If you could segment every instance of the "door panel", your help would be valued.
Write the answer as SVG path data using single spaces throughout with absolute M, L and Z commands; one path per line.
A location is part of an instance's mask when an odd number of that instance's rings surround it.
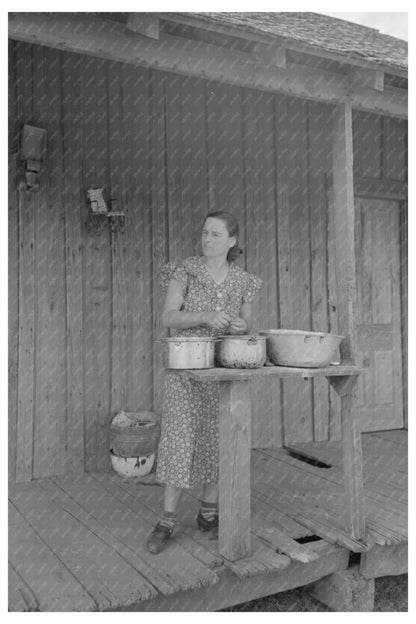
M 358 363 L 365 370 L 359 379 L 358 400 L 362 431 L 369 431 L 398 428 L 403 427 L 402 369 L 400 311 L 400 275 L 399 202 L 395 201 L 358 198 L 356 202 L 356 264 L 357 286 L 357 329 Z

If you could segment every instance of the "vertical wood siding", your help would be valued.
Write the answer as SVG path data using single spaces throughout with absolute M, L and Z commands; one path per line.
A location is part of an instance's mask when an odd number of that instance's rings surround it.
M 13 117 L 9 117 L 8 132 L 8 146 L 9 152 L 8 175 L 9 190 L 8 205 L 8 342 L 8 407 L 9 415 L 8 438 L 8 471 L 10 480 L 15 482 L 16 476 L 17 411 L 18 397 L 18 369 L 19 335 L 19 255 L 20 251 L 19 228 L 18 193 L 16 189 L 18 136 Z M 16 61 L 17 53 L 13 43 L 9 41 L 9 64 L 8 105 L 9 111 L 16 112 Z
M 71 473 L 83 470 L 85 465 L 84 446 L 84 362 L 83 321 L 83 263 L 82 210 L 83 200 L 81 192 L 81 182 L 82 130 L 80 122 L 81 108 L 81 64 L 82 58 L 76 55 L 63 55 L 62 74 L 63 91 L 65 95 L 62 99 L 63 165 L 63 196 L 65 255 L 65 291 L 66 302 L 65 319 L 67 343 L 66 354 L 66 411 L 63 415 L 67 421 L 67 434 L 66 471 Z
M 323 133 L 323 130 L 331 120 L 328 108 L 318 103 L 310 102 L 308 106 L 308 185 L 309 193 L 308 198 L 309 210 L 308 219 L 309 225 L 310 265 L 311 329 L 318 331 L 328 326 L 328 279 L 327 270 L 328 222 L 326 175 L 331 166 L 331 152 L 330 133 Z M 312 387 L 313 415 L 313 436 L 316 441 L 329 439 L 330 402 L 329 397 L 330 387 L 326 380 L 317 378 L 311 381 Z
M 337 327 L 331 254 L 330 117 L 332 108 L 323 104 L 140 68 L 21 43 L 10 42 L 9 133 L 9 280 L 10 479 L 19 481 L 68 472 L 109 468 L 108 422 L 117 410 L 161 409 L 163 371 L 160 346 L 153 341 L 165 334 L 160 319 L 163 296 L 157 275 L 163 263 L 199 253 L 200 227 L 208 210 L 225 209 L 234 212 L 241 225 L 240 242 L 246 253 L 237 262 L 263 279 L 263 289 L 254 306 L 255 328 L 280 327 L 326 331 Z M 269 447 L 297 441 L 320 440 L 339 437 L 339 411 L 324 380 L 296 383 L 288 381 L 274 386 L 259 381 L 253 384 L 253 446 Z M 365 177 L 406 179 L 405 124 L 398 120 L 360 113 L 354 116 L 356 174 Z M 46 128 L 48 134 L 47 155 L 37 195 L 18 191 L 20 130 L 26 122 Z M 126 214 L 125 229 L 89 216 L 85 190 L 102 187 Z

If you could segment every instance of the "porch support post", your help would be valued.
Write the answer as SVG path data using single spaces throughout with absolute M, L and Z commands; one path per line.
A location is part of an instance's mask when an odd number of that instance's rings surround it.
M 356 302 L 355 251 L 354 231 L 355 227 L 353 172 L 353 153 L 352 108 L 350 99 L 335 107 L 333 131 L 333 214 L 335 245 L 335 272 L 337 288 L 338 313 L 338 332 L 345 337 L 340 347 L 342 365 L 354 365 L 356 360 L 355 312 Z M 359 539 L 364 537 L 365 525 L 361 437 L 356 406 L 356 376 L 328 380 L 341 397 L 341 412 L 344 484 L 346 513 L 346 528 L 351 535 Z
M 347 100 L 335 107 L 333 130 L 333 197 L 335 249 L 335 271 L 337 287 L 338 312 L 338 332 L 345 337 L 340 347 L 342 363 L 346 365 L 355 365 L 356 349 L 355 326 L 354 320 L 356 299 L 355 258 L 354 239 L 354 204 L 352 110 L 351 101 Z

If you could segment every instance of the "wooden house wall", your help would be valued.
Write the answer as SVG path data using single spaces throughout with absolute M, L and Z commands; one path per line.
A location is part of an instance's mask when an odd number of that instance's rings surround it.
M 331 241 L 331 106 L 117 63 L 10 41 L 9 136 L 10 165 L 9 246 L 9 325 L 10 377 L 9 472 L 12 480 L 23 481 L 54 474 L 109 468 L 108 422 L 117 410 L 160 409 L 163 372 L 159 345 L 153 341 L 164 334 L 159 320 L 163 297 L 157 277 L 162 263 L 200 253 L 199 238 L 203 217 L 209 210 L 226 209 L 235 213 L 241 225 L 240 242 L 246 253 L 238 263 L 264 280 L 260 296 L 254 307 L 255 328 L 286 327 L 326 331 L 336 329 L 336 300 Z M 260 381 L 253 385 L 253 445 L 262 447 L 279 446 L 285 442 L 339 438 L 339 407 L 324 379 L 301 383 L 286 381 L 273 387 Z M 354 118 L 356 167 L 367 176 L 404 178 L 402 121 L 357 113 Z M 17 191 L 19 172 L 19 134 L 24 123 L 45 127 L 48 133 L 47 154 L 38 194 Z M 126 214 L 125 230 L 107 224 L 96 232 L 86 201 L 86 189 L 102 187 Z M 396 157 L 384 157 L 386 142 L 395 148 Z M 362 128 L 370 128 L 370 141 Z

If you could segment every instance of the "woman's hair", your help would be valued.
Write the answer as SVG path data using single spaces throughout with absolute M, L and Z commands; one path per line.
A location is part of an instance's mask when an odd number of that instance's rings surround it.
M 230 248 L 227 255 L 227 260 L 231 262 L 235 260 L 244 251 L 238 246 L 239 225 L 237 220 L 234 215 L 228 212 L 224 211 L 214 211 L 207 214 L 204 220 L 204 225 L 208 218 L 214 218 L 222 220 L 226 225 L 229 236 L 231 237 L 236 236 L 236 241 L 235 245 Z

